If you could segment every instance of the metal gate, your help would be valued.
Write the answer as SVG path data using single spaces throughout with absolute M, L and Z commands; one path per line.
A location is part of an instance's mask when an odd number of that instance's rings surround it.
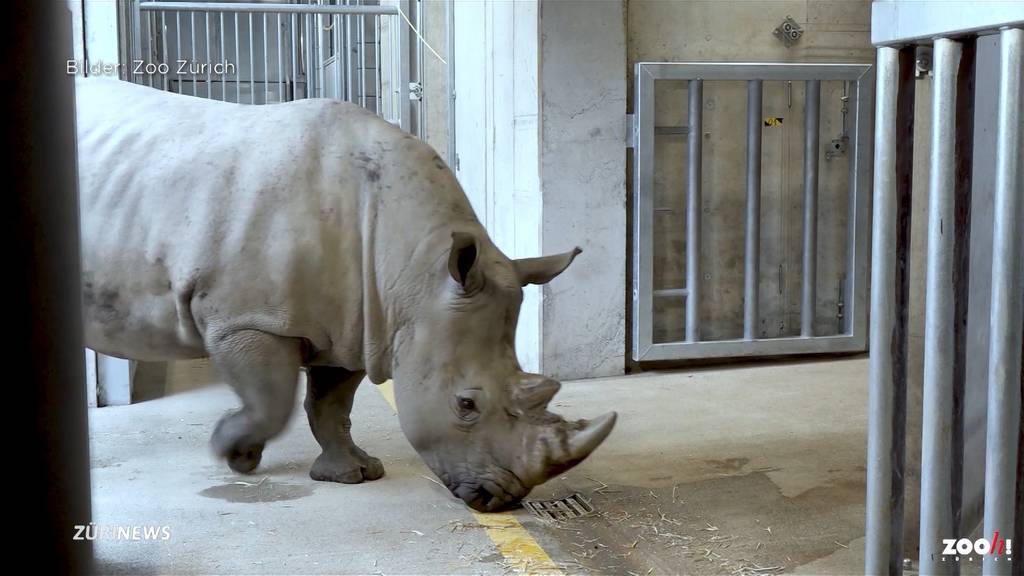
M 170 2 L 133 0 L 122 4 L 120 16 L 121 62 L 130 63 L 121 69 L 123 79 L 178 93 L 246 104 L 266 104 L 312 97 L 330 98 L 354 102 L 415 134 L 416 102 L 410 98 L 410 22 L 402 4 L 383 5 L 355 0 L 301 4 L 267 3 Z
M 637 63 L 635 73 L 635 110 L 633 127 L 634 167 L 632 356 L 637 361 L 864 351 L 866 342 L 868 221 L 873 84 L 870 64 L 699 63 Z M 705 82 L 746 82 L 746 181 L 743 270 L 741 309 L 732 312 L 742 316 L 742 336 L 723 338 L 702 336 L 701 307 L 702 258 L 702 215 L 707 212 L 702 201 L 702 149 L 709 138 L 702 121 L 709 102 L 704 97 Z M 795 84 L 805 92 L 803 122 L 802 254 L 799 333 L 766 336 L 759 325 L 759 265 L 761 258 L 761 166 L 763 130 L 784 118 L 765 118 L 762 99 L 768 82 L 787 86 L 791 107 Z M 838 154 L 848 157 L 848 173 L 844 173 L 846 200 L 845 269 L 838 283 L 839 298 L 834 334 L 816 330 L 814 319 L 817 295 L 819 158 L 829 161 Z M 685 230 L 685 283 L 681 286 L 656 286 L 655 215 L 668 210 L 655 205 L 655 154 L 661 143 L 672 136 L 685 138 L 685 207 L 685 216 L 673 220 L 671 224 Z M 660 80 L 686 84 L 688 126 L 655 126 L 656 101 L 655 87 Z M 842 132 L 825 150 L 819 142 L 822 82 L 838 82 L 842 87 Z M 685 309 L 679 337 L 659 340 L 654 333 L 660 302 L 681 300 Z

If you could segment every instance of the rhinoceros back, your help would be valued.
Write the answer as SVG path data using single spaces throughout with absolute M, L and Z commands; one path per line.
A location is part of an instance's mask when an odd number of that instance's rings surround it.
M 204 343 L 213 333 L 250 328 L 304 338 L 316 347 L 341 357 L 360 355 L 360 341 L 334 342 L 331 331 L 359 333 L 360 247 L 359 222 L 364 186 L 348 158 L 357 154 L 344 143 L 365 140 L 367 130 L 377 130 L 378 120 L 354 106 L 320 100 L 265 106 L 245 106 L 171 94 L 118 81 L 89 79 L 77 81 L 78 133 L 84 305 L 87 345 L 108 354 L 139 359 L 167 359 L 205 356 Z

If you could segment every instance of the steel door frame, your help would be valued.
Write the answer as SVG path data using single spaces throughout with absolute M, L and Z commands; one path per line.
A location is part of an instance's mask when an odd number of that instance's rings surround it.
M 634 153 L 633 298 L 633 359 L 637 361 L 675 360 L 720 357 L 742 357 L 864 351 L 867 343 L 867 291 L 869 236 L 869 202 L 871 178 L 871 139 L 874 78 L 870 64 L 710 63 L 642 62 L 635 65 L 635 111 L 632 128 Z M 689 82 L 690 110 L 702 110 L 702 80 L 726 80 L 755 82 L 772 81 L 806 81 L 811 87 L 823 80 L 846 80 L 852 84 L 853 122 L 851 134 L 850 207 L 847 286 L 849 297 L 847 331 L 841 335 L 815 336 L 805 327 L 800 337 L 757 338 L 746 325 L 744 339 L 701 341 L 694 314 L 687 314 L 686 340 L 674 342 L 655 343 L 653 337 L 653 316 L 655 292 L 653 256 L 655 96 L 654 89 L 656 80 L 684 80 Z M 687 225 L 687 288 L 674 290 L 673 294 L 687 298 L 687 311 L 698 309 L 699 293 L 691 294 L 689 287 L 697 288 L 695 280 L 699 275 L 699 241 L 700 211 L 690 199 L 701 197 L 699 176 L 689 182 Z M 700 155 L 699 130 L 688 130 L 691 144 L 688 148 L 688 162 L 699 172 Z M 804 316 L 809 300 L 813 305 L 813 286 L 808 300 L 808 286 L 804 285 Z M 816 215 L 807 210 L 804 217 L 816 221 Z M 805 236 L 805 256 L 808 249 Z M 752 223 L 748 217 L 748 231 Z

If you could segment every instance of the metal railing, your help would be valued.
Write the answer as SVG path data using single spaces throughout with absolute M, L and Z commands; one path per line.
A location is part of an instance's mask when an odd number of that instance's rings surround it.
M 131 64 L 122 68 L 123 79 L 170 91 L 238 103 L 263 104 L 313 97 L 335 98 L 359 104 L 407 130 L 412 129 L 413 103 L 410 99 L 410 29 L 398 5 L 365 4 L 355 1 L 301 4 L 143 1 L 132 0 L 122 15 L 122 60 Z
M 956 574 L 960 558 L 944 554 L 945 542 L 967 536 L 974 527 L 961 524 L 964 470 L 964 404 L 971 225 L 976 43 L 978 35 L 999 34 L 999 54 L 994 187 L 980 191 L 993 197 L 993 227 L 972 232 L 992 236 L 991 278 L 970 278 L 971 283 L 990 280 L 991 300 L 988 317 L 971 319 L 989 325 L 985 448 L 983 537 L 1001 534 L 1003 541 L 1020 538 L 1020 493 L 1022 468 L 1020 464 L 1022 331 L 1024 327 L 1024 177 L 1022 165 L 1022 72 L 1024 64 L 1024 4 L 1007 2 L 895 2 L 875 2 L 873 9 L 873 41 L 878 48 L 875 145 L 868 459 L 865 573 L 898 575 L 903 569 L 903 512 L 907 402 L 908 269 L 913 158 L 915 53 L 917 45 L 933 45 L 930 156 L 926 266 L 919 574 Z M 991 540 L 992 553 L 981 554 L 985 575 L 1020 573 L 1022 560 L 1016 549 L 1010 557 Z
M 695 63 L 637 63 L 635 79 L 636 93 L 633 132 L 634 159 L 633 326 L 633 357 L 635 361 L 862 351 L 866 344 L 866 308 L 868 223 L 867 212 L 873 79 L 868 64 Z M 701 337 L 701 304 L 702 148 L 705 81 L 743 81 L 747 83 L 746 196 L 743 301 L 743 338 L 712 340 Z M 804 82 L 806 95 L 804 140 L 801 317 L 799 336 L 758 337 L 761 186 L 762 95 L 765 81 Z M 849 296 L 839 335 L 815 335 L 818 193 L 819 129 L 821 81 L 842 81 L 852 90 L 852 129 L 850 133 L 850 168 L 847 180 L 848 201 L 847 258 L 844 292 Z M 685 287 L 659 289 L 655 287 L 654 236 L 655 136 L 668 133 L 686 134 L 686 151 Z M 661 79 L 687 82 L 689 127 L 655 127 L 655 83 Z M 685 298 L 685 336 L 681 341 L 657 342 L 654 337 L 655 300 L 662 298 Z

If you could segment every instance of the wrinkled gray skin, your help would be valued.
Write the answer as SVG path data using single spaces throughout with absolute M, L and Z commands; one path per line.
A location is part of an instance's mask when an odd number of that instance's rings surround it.
M 614 425 L 614 412 L 591 421 L 567 422 L 545 409 L 560 384 L 520 369 L 513 345 L 523 285 L 550 281 L 570 264 L 578 250 L 555 256 L 511 261 L 492 244 L 450 170 L 430 147 L 359 107 L 334 101 L 308 100 L 269 106 L 244 106 L 176 95 L 112 80 L 92 79 L 77 81 L 84 308 L 87 346 L 110 355 L 152 361 L 210 357 L 242 400 L 243 408 L 220 419 L 211 444 L 236 472 L 249 472 L 258 465 L 264 445 L 281 431 L 291 414 L 299 370 L 306 366 L 309 378 L 305 408 L 313 432 L 323 451 L 310 469 L 313 479 L 355 483 L 382 477 L 382 464 L 352 443 L 349 414 L 356 388 L 365 374 L 377 385 L 393 377 L 402 431 L 427 464 L 457 496 L 476 510 L 496 510 L 516 503 L 534 486 L 583 460 L 604 440 Z

